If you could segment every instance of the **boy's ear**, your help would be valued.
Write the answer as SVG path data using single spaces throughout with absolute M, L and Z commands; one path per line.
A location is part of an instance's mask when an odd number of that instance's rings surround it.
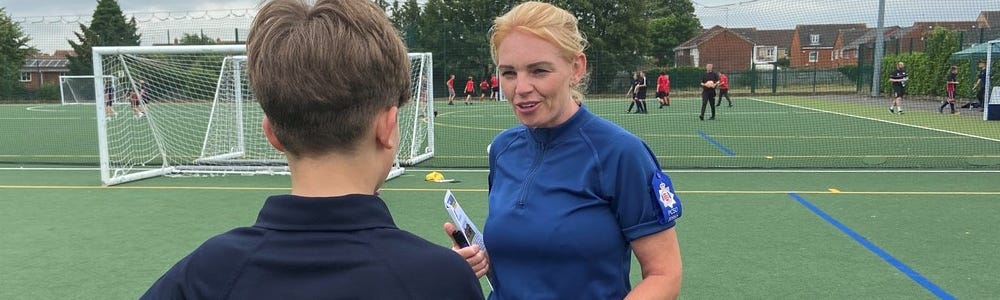
M 262 125 L 265 136 L 270 145 L 280 152 L 284 153 L 285 149 L 274 133 L 272 125 L 268 117 L 266 115 L 262 119 Z
M 392 106 L 376 115 L 375 134 L 376 140 L 380 146 L 390 150 L 396 149 L 399 143 L 398 132 L 398 106 Z

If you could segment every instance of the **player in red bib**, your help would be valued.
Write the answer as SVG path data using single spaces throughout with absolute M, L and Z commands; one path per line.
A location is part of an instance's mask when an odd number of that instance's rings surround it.
M 665 72 L 661 71 L 657 79 L 657 83 L 656 96 L 660 103 L 659 109 L 661 109 L 665 106 L 670 106 L 670 100 L 669 96 L 670 88 L 670 83 L 669 76 Z
M 490 78 L 490 85 L 492 88 L 491 99 L 496 99 L 494 100 L 499 101 L 499 86 L 498 77 L 494 73 Z
M 939 109 L 939 113 L 943 113 L 943 109 L 950 104 L 951 114 L 958 114 L 955 108 L 954 104 L 956 96 L 955 92 L 958 82 L 957 80 L 958 68 L 957 66 L 952 66 L 947 76 L 946 88 L 947 94 L 947 100 L 943 102 Z
M 456 94 L 454 88 L 455 75 L 453 74 L 452 73 L 446 83 L 446 85 L 449 93 L 448 100 L 448 105 L 453 105 L 453 101 L 456 96 Z
M 719 87 L 720 91 L 718 96 L 718 100 L 717 107 L 721 107 L 723 96 L 728 101 L 728 107 L 732 107 L 733 105 L 728 93 L 729 87 L 728 80 L 728 76 L 723 73 L 719 73 Z
M 480 96 L 480 101 L 484 101 L 486 95 L 490 93 L 490 86 L 487 80 L 483 79 L 480 84 L 481 95 Z
M 475 84 L 472 76 L 469 76 L 465 86 L 464 92 L 467 96 L 465 102 L 466 105 L 470 105 L 472 104 L 471 99 L 472 95 L 474 92 L 474 88 Z

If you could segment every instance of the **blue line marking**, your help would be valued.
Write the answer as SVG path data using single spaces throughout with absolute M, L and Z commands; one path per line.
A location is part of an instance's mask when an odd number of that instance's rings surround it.
M 954 299 L 956 298 L 900 261 L 892 256 L 887 252 L 875 245 L 859 234 L 855 232 L 826 213 L 796 193 L 790 193 L 788 195 L 820 217 L 828 222 L 866 248 L 903 273 L 941 299 Z
M 715 146 L 720 150 L 731 157 L 735 157 L 735 153 L 702 131 L 698 130 L 699 135 L 706 140 Z

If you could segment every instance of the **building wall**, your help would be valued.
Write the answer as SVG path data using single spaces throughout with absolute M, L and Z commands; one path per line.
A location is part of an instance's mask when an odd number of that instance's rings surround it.
M 716 71 L 725 72 L 735 72 L 748 70 L 750 68 L 753 46 L 750 42 L 729 31 L 724 31 L 699 45 L 698 67 L 703 67 L 709 63 L 713 64 Z
M 833 48 L 815 49 L 803 49 L 800 40 L 798 30 L 794 34 L 792 44 L 792 49 L 790 55 L 790 67 L 795 68 L 833 68 L 838 66 L 838 64 L 833 58 Z M 810 62 L 809 60 L 810 52 L 818 52 L 818 57 L 816 62 Z
M 692 49 L 683 49 L 675 51 L 674 67 L 689 67 L 695 65 L 695 60 L 691 52 Z
M 28 73 L 31 73 L 31 81 L 25 82 L 20 82 L 22 86 L 29 90 L 36 90 L 41 87 L 42 84 L 50 84 L 59 85 L 59 76 L 65 74 L 69 70 L 61 71 L 35 70 L 32 70 Z M 22 70 L 23 72 L 28 70 Z

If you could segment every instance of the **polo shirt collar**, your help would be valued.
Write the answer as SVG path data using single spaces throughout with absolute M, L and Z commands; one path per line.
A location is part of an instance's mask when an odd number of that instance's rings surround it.
M 541 144 L 551 144 L 557 141 L 561 137 L 574 130 L 575 129 L 580 127 L 594 116 L 586 107 L 585 105 L 581 105 L 576 113 L 564 123 L 552 128 L 539 128 L 529 129 L 530 134 L 535 141 Z
M 290 195 L 276 195 L 268 197 L 258 216 L 255 227 L 259 227 L 280 230 L 311 231 L 348 231 L 379 228 L 396 228 L 391 215 L 383 200 L 376 196 L 370 195 L 350 195 L 334 197 L 305 197 Z

